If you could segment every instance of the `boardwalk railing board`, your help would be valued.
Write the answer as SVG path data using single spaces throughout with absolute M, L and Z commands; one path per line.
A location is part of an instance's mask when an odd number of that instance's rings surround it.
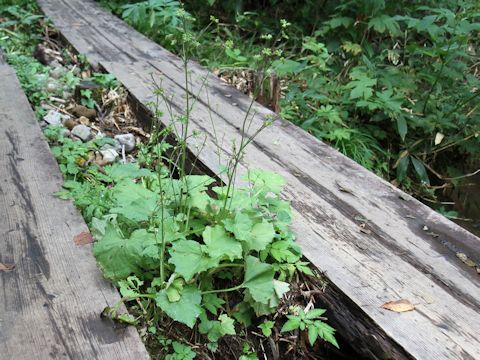
M 119 294 L 103 277 L 91 252 L 91 245 L 77 246 L 74 242 L 74 236 L 88 229 L 83 219 L 71 202 L 56 198 L 53 194 L 62 188 L 63 178 L 42 134 L 35 115 L 17 80 L 14 70 L 3 61 L 0 55 L 0 263 L 12 263 L 16 265 L 12 271 L 0 272 L 0 289 L 3 289 L 0 301 L 0 359 L 7 359 L 148 359 L 148 354 L 135 328 L 116 325 L 100 317 L 102 310 L 120 300 Z
M 476 262 L 480 259 L 480 240 L 476 237 L 376 176 L 300 129 L 282 120 L 277 120 L 274 126 L 266 129 L 247 150 L 241 169 L 258 167 L 277 172 L 285 177 L 288 184 L 283 196 L 292 201 L 295 219 L 293 226 L 305 256 L 326 275 L 334 285 L 326 297 L 343 335 L 367 356 L 381 358 L 386 352 L 396 358 L 411 357 L 422 359 L 480 358 L 480 343 L 477 335 L 480 331 L 480 280 L 474 269 L 467 266 L 455 255 L 460 251 Z M 182 61 L 101 8 L 92 1 L 68 0 L 39 0 L 41 7 L 76 50 L 117 77 L 139 101 L 145 104 L 152 100 L 152 76 L 161 82 L 167 93 L 175 94 L 171 100 L 172 110 L 181 114 L 185 106 Z M 241 123 L 250 100 L 225 84 L 193 61 L 190 66 L 192 80 L 191 95 L 198 99 L 192 115 L 192 130 L 198 130 L 207 136 L 205 149 L 200 156 L 201 163 L 213 172 L 218 172 L 219 164 L 213 126 L 223 146 L 223 158 L 227 158 L 230 143 L 239 137 Z M 418 306 L 414 312 L 399 314 L 380 308 L 384 302 L 406 298 Z M 277 116 L 257 103 L 252 128 L 258 127 L 265 119 Z M 368 234 L 360 232 L 358 217 L 367 219 Z M 162 121 L 168 123 L 169 119 L 163 116 Z M 195 153 L 195 142 L 190 149 Z

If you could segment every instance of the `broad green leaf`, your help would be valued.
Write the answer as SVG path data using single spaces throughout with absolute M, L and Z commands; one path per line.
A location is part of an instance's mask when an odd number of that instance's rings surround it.
M 406 155 L 407 156 L 403 156 L 399 161 L 397 167 L 397 178 L 399 182 L 401 182 L 405 179 L 407 175 L 407 171 L 410 163 L 410 156 Z
M 359 54 L 364 50 L 362 48 L 360 44 L 349 42 L 351 41 L 347 41 L 342 44 L 342 49 L 354 55 L 355 56 Z
M 298 269 L 297 270 L 305 274 L 310 276 L 314 276 L 314 274 L 308 265 L 310 264 L 307 262 L 298 262 L 294 264 L 296 265 L 294 266 Z
M 275 231 L 273 225 L 267 222 L 263 222 L 254 225 L 251 231 L 251 237 L 248 241 L 250 251 L 251 250 L 260 251 L 265 249 L 267 245 L 273 241 L 275 235 Z
M 282 240 L 280 241 L 276 241 L 271 245 L 270 250 L 271 255 L 278 261 L 281 262 L 287 262 L 291 263 L 295 262 L 299 260 L 299 255 L 294 254 L 290 249 L 291 243 L 290 241 Z
M 430 183 L 428 175 L 425 167 L 422 162 L 412 156 L 411 159 L 413 165 L 418 176 L 422 182 L 423 183 L 429 185 Z
M 166 355 L 165 360 L 193 360 L 196 356 L 197 355 L 190 346 L 174 341 L 172 345 L 174 352 L 175 353 Z
M 275 71 L 279 76 L 283 76 L 291 74 L 295 74 L 301 71 L 305 66 L 305 65 L 299 62 L 293 60 L 287 59 L 282 59 L 280 60 L 275 60 L 272 65 L 273 71 Z
M 212 258 L 217 258 L 221 259 L 227 257 L 232 261 L 235 259 L 238 259 L 242 257 L 242 247 L 241 243 L 227 233 L 222 225 L 217 225 L 213 227 L 207 226 L 203 233 L 203 239 L 206 246 L 207 252 Z
M 194 192 L 201 191 L 205 191 L 209 188 L 207 187 L 216 181 L 216 180 L 209 176 L 203 175 L 187 175 L 184 183 L 182 180 L 182 182 L 185 188 L 189 192 L 196 191 Z
M 279 303 L 278 299 L 274 293 L 267 303 L 262 303 L 254 300 L 250 293 L 248 289 L 244 292 L 244 301 L 249 303 L 255 314 L 257 318 L 261 316 L 268 315 L 274 313 Z
M 132 179 L 146 176 L 150 176 L 154 175 L 150 170 L 146 169 L 140 169 L 137 163 L 132 163 L 122 164 L 120 163 L 116 163 L 112 165 L 105 166 L 104 169 L 107 175 L 115 182 L 128 178 L 128 179 Z
M 283 188 L 285 181 L 283 177 L 274 172 L 267 171 L 261 170 L 250 170 L 246 179 L 252 183 L 256 187 L 264 188 L 266 192 L 280 193 Z
M 166 294 L 169 301 L 170 302 L 176 302 L 180 300 L 181 299 L 181 295 L 179 290 L 174 287 L 167 287 L 169 288 L 165 289 L 165 294 Z
M 224 220 L 224 224 L 226 229 L 234 234 L 236 239 L 245 241 L 249 239 L 251 233 L 252 227 L 252 221 L 248 215 L 240 211 L 237 211 L 234 219 L 228 219 Z
M 116 203 L 116 207 L 112 208 L 111 212 L 123 215 L 125 217 L 133 221 L 145 221 L 149 219 L 157 208 L 157 201 L 158 197 L 157 194 L 147 189 L 140 184 L 137 184 L 130 180 L 125 180 L 114 187 L 114 193 Z
M 115 281 L 127 278 L 131 273 L 141 273 L 141 268 L 142 258 L 141 254 L 143 249 L 142 242 L 137 239 L 132 240 L 123 238 L 118 232 L 114 224 L 108 222 L 105 227 L 105 232 L 103 237 L 94 243 L 93 252 L 99 265 L 104 272 L 105 277 Z
M 352 69 L 350 73 L 350 77 L 352 80 L 346 86 L 347 89 L 352 89 L 350 93 L 350 98 L 351 100 L 363 98 L 365 100 L 369 98 L 373 95 L 373 88 L 377 83 L 377 79 L 370 78 L 367 73 L 365 68 L 361 67 L 357 67 Z
M 179 240 L 174 243 L 169 251 L 171 257 L 168 262 L 175 265 L 175 271 L 184 278 L 187 282 L 192 279 L 193 276 L 218 265 L 218 259 L 212 259 L 203 251 L 202 247 L 198 242 L 191 240 Z
M 160 250 L 162 242 L 165 241 L 166 245 L 168 245 L 176 241 L 181 239 L 185 239 L 183 234 L 179 232 L 179 228 L 178 225 L 173 217 L 168 217 L 163 219 L 163 223 L 159 224 L 159 228 L 155 229 L 155 234 L 150 233 L 148 240 L 144 240 L 144 247 L 143 255 L 156 259 L 159 259 L 160 255 Z
M 347 28 L 352 25 L 355 21 L 353 18 L 349 17 L 333 17 L 332 19 L 328 21 L 328 23 L 332 29 L 333 29 L 337 28 L 341 26 L 345 28 Z
M 232 315 L 236 320 L 242 324 L 247 327 L 251 325 L 252 323 L 252 319 L 255 315 L 254 312 L 248 302 L 244 301 L 241 301 L 234 309 L 234 313 L 233 311 Z
M 184 181 L 181 181 L 182 187 L 188 194 L 186 202 L 188 206 L 200 209 L 201 211 L 205 211 L 209 203 L 211 198 L 206 192 L 207 188 L 211 184 L 216 181 L 214 179 L 208 176 L 200 175 L 187 175 Z
M 181 293 L 181 297 L 178 301 L 170 302 L 165 290 L 160 291 L 155 298 L 157 305 L 171 318 L 188 326 L 188 327 L 193 328 L 198 317 L 202 311 L 200 306 L 202 298 L 200 290 L 192 284 L 188 286 L 184 287 Z
M 408 130 L 407 123 L 405 117 L 401 115 L 399 115 L 396 119 L 397 127 L 399 134 L 402 140 L 403 142 L 404 140 Z
M 372 28 L 379 33 L 383 33 L 387 31 L 392 35 L 397 35 L 401 34 L 399 25 L 397 21 L 392 17 L 385 15 L 381 15 L 373 18 L 368 22 L 368 28 L 370 29 Z
M 373 86 L 375 86 L 378 80 L 375 79 L 364 78 L 352 81 L 346 85 L 347 87 L 352 89 L 350 93 L 350 99 L 352 100 L 361 98 L 366 99 L 370 98 L 373 93 Z
M 273 282 L 274 276 L 274 268 L 269 264 L 260 262 L 256 257 L 251 256 L 247 256 L 246 261 L 245 276 L 243 286 L 248 289 L 250 294 L 255 301 L 268 305 L 270 299 L 275 295 L 275 291 Z
M 274 278 L 273 282 L 275 293 L 279 300 L 280 299 L 282 298 L 284 294 L 288 292 L 290 288 L 289 289 L 289 284 L 285 282 L 279 281 L 275 279 Z

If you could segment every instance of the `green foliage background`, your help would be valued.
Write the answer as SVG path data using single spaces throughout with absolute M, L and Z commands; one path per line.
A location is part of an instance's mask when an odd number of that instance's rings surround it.
M 193 55 L 199 62 L 211 68 L 252 68 L 257 55 L 268 45 L 282 50 L 282 58 L 274 62 L 269 74 L 282 78 L 284 87 L 281 102 L 281 115 L 333 146 L 365 167 L 419 197 L 434 200 L 438 189 L 446 183 L 456 185 L 458 177 L 478 167 L 480 150 L 479 75 L 479 55 L 480 5 L 475 0 L 455 1 L 399 1 L 369 0 L 352 1 L 242 0 L 207 0 L 201 1 L 185 0 L 185 7 L 197 20 L 194 27 L 201 45 L 196 48 Z M 162 0 L 131 2 L 118 1 L 103 1 L 128 22 L 171 50 L 178 51 L 178 43 L 173 39 L 183 31 L 177 25 L 174 8 L 182 6 L 178 1 Z M 278 34 L 283 31 L 289 35 L 280 41 L 267 44 L 264 39 L 265 34 Z M 282 25 L 282 18 L 291 23 L 287 30 Z

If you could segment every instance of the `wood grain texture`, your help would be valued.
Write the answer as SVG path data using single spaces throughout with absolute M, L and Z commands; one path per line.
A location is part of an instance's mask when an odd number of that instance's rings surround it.
M 0 273 L 0 359 L 106 359 L 149 359 L 145 348 L 135 328 L 120 326 L 99 317 L 103 309 L 116 303 L 120 298 L 118 293 L 102 276 L 91 253 L 91 245 L 76 246 L 73 239 L 75 235 L 88 230 L 81 216 L 71 202 L 58 199 L 53 194 L 61 189 L 63 180 L 57 165 L 41 132 L 39 125 L 27 99 L 23 93 L 13 70 L 2 61 L 0 53 L 0 263 L 13 263 L 17 266 L 12 271 Z
M 332 320 L 346 338 L 368 358 L 467 359 L 480 358 L 480 277 L 456 257 L 456 252 L 462 252 L 477 263 L 480 259 L 480 239 L 415 200 L 297 127 L 280 119 L 268 109 L 255 104 L 250 134 L 267 119 L 276 118 L 274 125 L 266 129 L 247 150 L 242 163 L 242 173 L 248 168 L 261 168 L 275 171 L 284 176 L 288 184 L 282 195 L 292 203 L 294 211 L 293 229 L 306 257 L 330 279 L 331 284 L 324 298 Z M 93 63 L 102 67 L 117 77 L 138 101 L 145 104 L 152 100 L 152 76 L 160 83 L 170 98 L 170 106 L 175 114 L 182 114 L 185 104 L 182 62 L 178 58 L 132 29 L 91 1 L 69 0 L 39 0 L 40 5 L 70 43 Z M 222 160 L 227 157 L 233 141 L 239 137 L 242 122 L 250 102 L 248 98 L 222 82 L 192 61 L 189 68 L 192 80 L 191 95 L 197 100 L 192 115 L 192 130 L 200 131 L 202 135 L 189 144 L 193 154 L 205 140 L 205 148 L 200 157 L 200 167 L 216 173 Z M 384 302 L 406 298 L 416 305 L 416 311 L 399 314 L 380 308 Z M 368 234 L 360 231 L 360 218 L 367 219 Z M 169 116 L 160 119 L 166 124 L 170 123 Z

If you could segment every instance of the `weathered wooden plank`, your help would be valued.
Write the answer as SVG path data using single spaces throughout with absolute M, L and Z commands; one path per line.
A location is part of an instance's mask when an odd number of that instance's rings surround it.
M 0 56 L 0 263 L 13 263 L 17 266 L 10 272 L 0 272 L 0 359 L 148 359 L 146 350 L 135 328 L 116 325 L 107 320 L 101 319 L 100 314 L 105 307 L 115 304 L 120 298 L 117 292 L 102 276 L 91 253 L 91 245 L 75 246 L 73 239 L 75 235 L 88 230 L 81 216 L 71 202 L 58 199 L 53 194 L 61 189 L 63 181 L 56 162 L 52 156 L 28 101 L 23 93 L 13 70 L 2 61 Z
M 300 129 L 279 119 L 275 125 L 265 130 L 246 152 L 242 167 L 259 167 L 276 171 L 286 178 L 288 185 L 283 195 L 292 202 L 295 214 L 294 229 L 305 254 L 318 268 L 324 271 L 333 284 L 325 297 L 327 304 L 334 310 L 337 323 L 344 336 L 369 357 L 382 358 L 386 352 L 397 359 L 410 356 L 422 359 L 447 359 L 480 358 L 480 343 L 477 335 L 480 330 L 479 301 L 480 297 L 479 276 L 456 257 L 456 252 L 463 252 L 476 262 L 480 259 L 480 240 L 474 236 L 374 175 Z M 68 0 L 61 1 L 39 0 L 42 8 L 77 50 L 115 75 L 141 103 L 152 101 L 151 76 L 162 80 L 162 86 L 170 95 L 174 112 L 181 113 L 185 107 L 182 63 L 178 58 L 135 31 L 90 1 Z M 215 172 L 219 166 L 214 127 L 225 157 L 232 141 L 238 137 L 249 99 L 228 87 L 195 63 L 191 63 L 192 95 L 198 100 L 192 115 L 193 129 L 201 131 L 206 137 L 206 147 L 200 158 L 203 165 Z M 405 297 L 417 305 L 417 311 L 401 314 L 392 313 L 380 308 L 384 302 Z M 267 109 L 255 104 L 251 133 L 268 117 L 277 117 Z M 369 235 L 360 231 L 358 217 L 368 219 Z M 168 123 L 169 119 L 165 116 L 161 121 Z M 195 142 L 190 147 L 195 153 Z M 346 188 L 352 192 L 340 191 Z

